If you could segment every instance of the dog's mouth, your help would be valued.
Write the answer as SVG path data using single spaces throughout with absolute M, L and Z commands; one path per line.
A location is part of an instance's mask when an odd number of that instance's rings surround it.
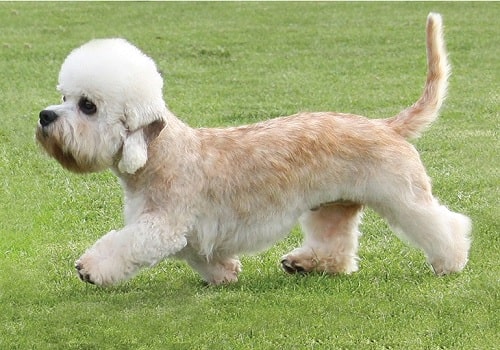
M 45 139 L 49 137 L 48 127 L 44 126 L 43 126 L 39 123 L 38 123 L 36 135 L 37 140 L 41 143 L 40 137 L 41 138 L 42 136 L 44 140 Z
M 39 124 L 37 130 L 36 134 L 36 138 L 38 142 L 47 154 L 57 160 L 64 168 L 73 172 L 80 173 L 84 173 L 89 171 L 81 166 L 76 160 L 71 153 L 63 149 L 59 144 L 53 136 L 52 138 L 48 127 L 44 127 Z
M 38 121 L 36 131 L 36 138 L 39 143 L 43 144 L 46 140 L 50 138 L 54 131 L 55 123 L 53 123 L 45 125 L 40 121 Z
M 85 172 L 79 165 L 73 156 L 69 153 L 65 152 L 59 147 L 55 147 L 53 152 L 52 155 L 63 167 L 71 171 L 79 173 Z

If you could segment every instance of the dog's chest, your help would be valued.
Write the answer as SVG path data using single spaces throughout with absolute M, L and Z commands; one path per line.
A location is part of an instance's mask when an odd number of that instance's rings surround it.
M 125 203 L 124 212 L 125 222 L 127 225 L 135 222 L 144 211 L 146 204 L 146 196 L 141 192 L 125 192 Z

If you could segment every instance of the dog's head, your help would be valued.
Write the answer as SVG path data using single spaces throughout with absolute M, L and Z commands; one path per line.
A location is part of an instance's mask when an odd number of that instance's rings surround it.
M 67 169 L 77 172 L 94 172 L 115 166 L 122 172 L 132 174 L 145 165 L 147 158 L 147 146 L 144 128 L 154 123 L 164 121 L 167 111 L 162 94 L 163 81 L 152 59 L 123 39 L 100 39 L 91 41 L 70 53 L 62 65 L 59 75 L 58 89 L 64 98 L 61 104 L 50 106 L 40 112 L 36 138 L 49 155 L 55 158 Z

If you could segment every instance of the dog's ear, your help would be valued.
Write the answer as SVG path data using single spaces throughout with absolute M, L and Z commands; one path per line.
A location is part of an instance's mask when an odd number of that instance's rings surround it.
M 148 156 L 147 151 L 148 143 L 146 138 L 151 139 L 152 137 L 150 130 L 153 126 L 159 125 L 163 126 L 165 117 L 167 110 L 163 101 L 159 97 L 155 103 L 145 104 L 131 104 L 125 109 L 124 122 L 129 132 L 124 141 L 122 152 L 122 157 L 118 164 L 118 169 L 122 172 L 133 174 L 147 163 Z
M 134 174 L 138 170 L 146 164 L 148 158 L 147 151 L 147 144 L 144 133 L 143 128 L 136 130 L 127 135 L 126 139 L 124 141 L 122 152 L 122 157 L 118 164 L 118 168 L 121 172 L 130 174 Z
M 164 120 L 167 110 L 166 106 L 164 102 L 161 98 L 161 96 L 157 96 L 159 97 L 153 98 L 147 103 L 145 102 L 129 103 L 125 110 L 125 123 L 130 131 L 134 131 L 147 126 L 159 120 Z

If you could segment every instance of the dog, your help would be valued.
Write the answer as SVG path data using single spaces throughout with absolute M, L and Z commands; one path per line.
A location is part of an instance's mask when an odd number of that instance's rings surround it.
M 80 280 L 102 286 L 117 284 L 134 276 L 141 268 L 153 266 L 166 258 L 184 259 L 209 285 L 236 282 L 242 267 L 237 255 L 261 251 L 286 236 L 296 223 L 300 222 L 305 237 L 302 245 L 282 257 L 281 266 L 287 273 L 305 273 L 350 274 L 358 270 L 358 229 L 365 206 L 371 207 L 385 219 L 399 236 L 423 250 L 432 269 L 438 276 L 461 271 L 467 263 L 470 244 L 471 220 L 466 216 L 451 211 L 439 203 L 431 192 L 431 183 L 416 149 L 408 140 L 418 137 L 436 118 L 445 98 L 450 71 L 443 35 L 443 26 L 440 14 L 429 13 L 426 26 L 428 71 L 425 87 L 418 101 L 395 116 L 384 119 L 371 119 L 351 114 L 324 112 L 299 114 L 272 119 L 245 126 L 222 128 L 191 128 L 173 115 L 163 100 L 163 80 L 153 60 L 124 39 L 95 39 L 72 51 L 63 63 L 59 74 L 58 89 L 63 95 L 62 104 L 49 106 L 39 113 L 36 138 L 42 148 L 65 168 L 76 173 L 96 172 L 110 169 L 120 180 L 125 196 L 125 226 L 104 235 L 75 262 Z

